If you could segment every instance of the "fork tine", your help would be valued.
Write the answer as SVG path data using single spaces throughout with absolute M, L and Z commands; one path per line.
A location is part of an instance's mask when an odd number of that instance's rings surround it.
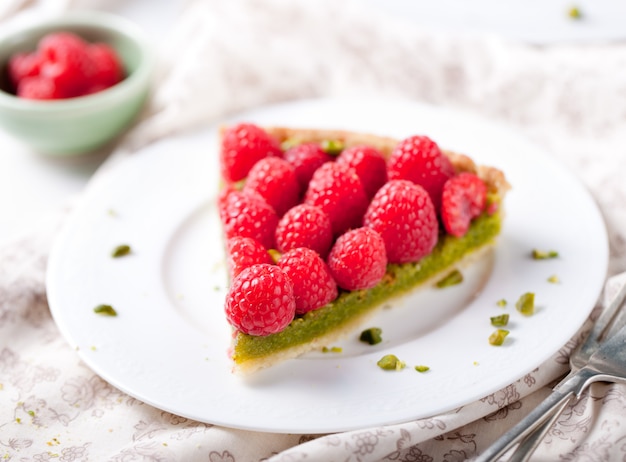
M 626 322 L 626 313 L 621 308 L 626 298 L 626 281 L 621 281 L 619 288 L 615 294 L 607 293 L 603 301 L 604 308 L 602 313 L 595 323 L 587 336 L 583 342 L 572 354 L 572 361 L 580 363 L 585 362 L 598 348 L 600 343 L 605 339 L 619 330 Z M 606 293 L 610 286 L 610 279 L 605 288 Z

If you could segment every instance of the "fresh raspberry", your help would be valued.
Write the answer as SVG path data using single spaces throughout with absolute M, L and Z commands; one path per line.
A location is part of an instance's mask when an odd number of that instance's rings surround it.
M 364 225 L 373 228 L 383 237 L 389 263 L 400 263 L 415 262 L 431 252 L 437 242 L 438 236 L 438 221 L 432 201 L 424 188 L 407 180 L 391 180 L 383 186 L 373 198 L 364 217 Z
M 333 301 L 338 295 L 337 285 L 334 280 L 327 265 L 315 251 L 305 248 L 297 248 L 284 253 L 278 261 L 278 265 L 289 277 L 293 284 L 296 303 L 296 314 L 302 314 L 317 309 Z
M 275 232 L 278 221 L 278 217 L 273 209 L 262 197 L 255 193 L 239 191 L 232 191 L 226 195 L 219 198 L 219 211 L 225 234 L 227 239 L 237 236 L 249 237 L 255 239 L 268 250 L 275 247 Z
M 306 204 L 301 204 L 292 208 L 281 218 L 276 229 L 276 242 L 278 250 L 283 252 L 300 247 L 305 247 L 316 251 L 322 258 L 326 257 L 332 244 L 333 238 L 331 223 L 327 215 L 318 207 Z
M 304 198 L 304 203 L 320 207 L 329 217 L 334 235 L 338 236 L 350 228 L 360 227 L 362 218 L 368 204 L 368 200 L 362 184 L 354 169 L 334 162 L 328 162 L 315 171 Z
M 114 49 L 108 45 L 103 43 L 95 43 L 88 46 L 87 52 L 93 64 L 93 69 L 92 73 L 89 77 L 89 85 L 85 93 L 92 94 L 110 87 L 120 82 L 124 77 L 124 73 L 123 66 Z
M 442 221 L 447 232 L 452 235 L 458 237 L 462 237 L 468 230 L 471 220 L 481 214 L 485 207 L 486 202 L 487 190 L 486 186 L 482 180 L 474 174 L 467 172 L 463 172 L 448 180 L 444 185 L 442 197 L 442 207 L 441 211 Z
M 324 151 L 318 143 L 304 143 L 285 150 L 284 159 L 288 161 L 294 168 L 302 191 L 305 191 L 314 173 L 319 167 L 325 163 L 334 160 L 331 156 Z
M 391 153 L 388 163 L 388 175 L 390 180 L 399 179 L 408 180 L 420 185 L 428 192 L 437 212 L 440 208 L 443 186 L 447 179 L 454 175 L 454 169 L 449 159 L 440 149 L 437 144 L 428 137 L 416 135 L 405 139 L 398 143 Z
M 41 59 L 38 53 L 35 52 L 31 53 L 19 53 L 12 56 L 9 61 L 8 70 L 9 77 L 13 87 L 16 92 L 20 82 L 24 79 L 30 77 L 35 77 L 39 75 L 41 63 Z
M 340 164 L 344 164 L 354 169 L 361 180 L 366 193 L 369 199 L 373 197 L 380 187 L 387 182 L 387 171 L 386 160 L 380 151 L 370 146 L 363 145 L 361 146 L 355 146 L 345 149 L 338 157 L 336 162 Z
M 42 59 L 40 77 L 51 80 L 64 99 L 83 95 L 87 89 L 89 78 L 94 73 L 94 66 L 87 52 L 87 43 L 75 34 L 63 32 L 46 35 L 39 43 L 38 51 Z
M 228 181 L 235 182 L 244 179 L 256 162 L 263 158 L 270 156 L 280 156 L 281 152 L 277 141 L 270 136 L 265 130 L 253 124 L 247 123 L 240 123 L 226 129 L 223 135 L 220 155 L 221 159 L 222 175 Z
M 27 99 L 44 100 L 59 99 L 64 97 L 63 93 L 59 92 L 57 88 L 52 81 L 38 77 L 27 77 L 22 79 L 18 85 L 16 94 L 20 97 Z
M 281 217 L 288 210 L 297 204 L 300 198 L 300 186 L 296 177 L 296 173 L 291 165 L 283 159 L 278 157 L 267 157 L 258 161 L 252 168 L 249 173 L 244 187 L 244 191 L 255 191 L 263 197 L 269 205 L 273 207 L 279 217 Z
M 232 280 L 244 269 L 254 265 L 263 263 L 268 264 L 272 264 L 273 262 L 271 257 L 267 250 L 260 243 L 249 237 L 236 236 L 227 241 L 227 259 L 231 277 Z
M 347 232 L 339 237 L 332 248 L 328 258 L 328 264 L 332 275 L 338 285 L 347 290 L 357 290 L 370 288 L 376 285 L 385 275 L 387 263 L 388 262 L 383 239 L 374 229 L 362 227 Z
M 284 271 L 277 266 L 266 264 L 257 264 L 243 270 L 233 281 L 226 298 L 225 307 L 226 316 L 230 324 L 240 331 L 244 333 L 256 336 L 264 336 L 282 331 L 293 319 L 295 315 L 296 303 L 293 288 L 293 284 Z

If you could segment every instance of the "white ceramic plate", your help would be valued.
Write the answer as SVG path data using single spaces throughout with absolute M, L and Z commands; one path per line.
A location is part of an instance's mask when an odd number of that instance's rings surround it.
M 215 128 L 160 142 L 129 159 L 92 187 L 60 236 L 49 261 L 48 294 L 51 310 L 60 330 L 88 366 L 114 386 L 151 405 L 192 419 L 232 427 L 272 432 L 323 433 L 401 422 L 454 409 L 498 390 L 533 370 L 568 341 L 585 320 L 600 292 L 607 268 L 608 248 L 603 221 L 590 195 L 570 173 L 534 146 L 504 128 L 470 115 L 406 102 L 383 100 L 313 100 L 268 107 L 236 117 L 257 123 L 353 129 L 400 137 L 425 132 L 445 147 L 471 154 L 477 161 L 503 168 L 513 187 L 506 201 L 507 218 L 495 252 L 466 273 L 466 283 L 443 290 L 429 289 L 395 304 L 367 325 L 383 327 L 384 343 L 368 347 L 352 338 L 340 343 L 343 353 L 314 353 L 260 372 L 249 378 L 233 376 L 227 354 L 230 333 L 222 312 L 226 283 L 226 272 L 215 202 L 218 173 Z M 510 335 L 503 347 L 489 346 L 487 339 L 493 330 L 488 318 L 504 312 L 511 313 Z M 528 291 L 536 292 L 536 315 L 525 318 L 512 307 L 519 296 Z M 409 366 L 401 372 L 385 372 L 375 364 L 386 353 L 394 353 Z M 536 262 L 528 256 L 533 248 L 558 250 L 560 258 Z M 120 314 L 116 317 L 96 316 L 91 309 L 102 303 L 111 304 Z M 109 254 L 116 245 L 131 244 L 132 255 L 115 259 Z M 429 373 L 417 373 L 412 366 L 430 365 Z M 557 285 L 546 281 L 554 273 L 563 281 Z M 503 297 L 510 303 L 505 309 L 495 305 Z

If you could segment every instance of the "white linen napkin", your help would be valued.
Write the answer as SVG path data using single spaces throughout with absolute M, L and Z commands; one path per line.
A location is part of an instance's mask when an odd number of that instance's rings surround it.
M 546 148 L 576 173 L 592 192 L 604 214 L 610 234 L 611 255 L 609 276 L 626 270 L 626 186 L 621 177 L 626 158 L 626 45 L 532 47 L 487 36 L 463 37 L 433 34 L 369 11 L 358 2 L 255 0 L 191 0 L 160 53 L 161 62 L 153 97 L 143 117 L 96 176 L 106 177 L 109 163 L 118 162 L 152 142 L 172 134 L 207 125 L 237 111 L 273 102 L 318 96 L 387 95 L 470 110 L 509 124 Z M 47 308 L 44 283 L 46 256 L 68 210 L 59 212 L 58 220 L 0 250 L 0 456 L 10 460 L 91 460 L 280 461 L 457 461 L 470 459 L 523 417 L 549 392 L 549 385 L 567 370 L 567 356 L 589 324 L 547 362 L 512 385 L 479 401 L 441 415 L 397 425 L 323 436 L 255 433 L 199 423 L 151 407 L 116 390 L 84 366 L 57 331 Z M 594 384 L 581 400 L 569 407 L 537 452 L 535 460 L 621 460 L 626 452 L 626 430 L 620 423 L 626 407 L 626 386 Z M 624 282 L 621 274 L 611 281 L 611 290 Z

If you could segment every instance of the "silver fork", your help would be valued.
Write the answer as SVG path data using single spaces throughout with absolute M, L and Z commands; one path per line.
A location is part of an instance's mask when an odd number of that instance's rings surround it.
M 550 428 L 567 405 L 574 397 L 579 398 L 583 390 L 594 381 L 626 381 L 626 311 L 620 309 L 626 297 L 626 284 L 623 284 L 594 325 L 584 342 L 570 355 L 570 373 L 555 386 L 551 394 L 514 427 L 496 441 L 482 454 L 474 462 L 490 462 L 496 460 L 517 443 L 521 443 L 508 462 L 520 462 L 527 461 Z

